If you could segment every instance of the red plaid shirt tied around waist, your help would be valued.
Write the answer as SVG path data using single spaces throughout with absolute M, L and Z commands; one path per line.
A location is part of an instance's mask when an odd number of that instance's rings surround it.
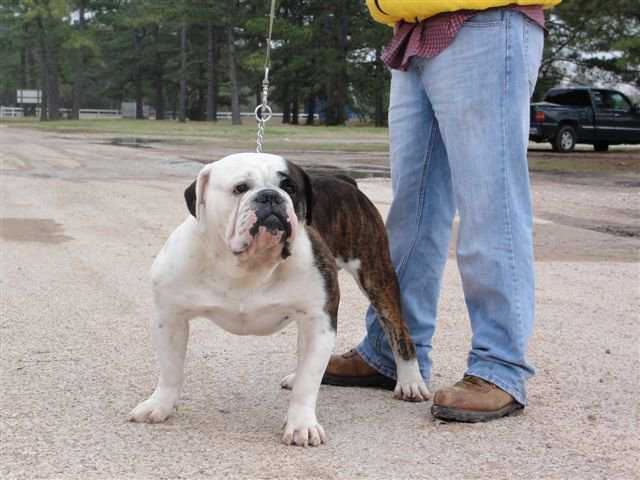
M 453 41 L 457 33 L 467 20 L 482 12 L 467 10 L 437 15 L 418 23 L 399 22 L 396 26 L 396 30 L 392 39 L 385 49 L 381 58 L 386 65 L 393 69 L 407 70 L 411 59 L 414 56 L 426 58 L 434 57 L 448 47 Z M 543 28 L 545 20 L 542 6 L 538 5 L 520 6 L 508 7 L 523 14 Z

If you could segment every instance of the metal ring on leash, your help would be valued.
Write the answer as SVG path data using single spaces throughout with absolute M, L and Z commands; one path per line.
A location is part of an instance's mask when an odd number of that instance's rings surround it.
M 268 105 L 269 79 L 270 55 L 272 34 L 275 12 L 276 0 L 271 0 L 271 5 L 269 17 L 269 24 L 266 48 L 265 65 L 264 63 L 265 74 L 262 82 L 261 103 L 255 109 L 254 114 L 257 124 L 256 151 L 262 154 L 263 146 L 263 140 L 265 123 L 272 118 L 272 108 Z
M 258 122 L 265 122 L 269 121 L 272 117 L 272 110 L 270 106 L 261 104 L 257 106 L 254 112 L 255 117 Z M 266 111 L 266 116 L 265 114 Z

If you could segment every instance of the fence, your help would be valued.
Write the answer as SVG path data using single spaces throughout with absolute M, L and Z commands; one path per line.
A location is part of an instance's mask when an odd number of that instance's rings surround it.
M 217 119 L 230 119 L 232 116 L 232 112 L 217 112 Z M 254 112 L 240 112 L 241 117 L 253 117 L 255 116 Z M 298 116 L 299 119 L 305 119 L 309 116 L 305 113 L 299 113 Z M 283 113 L 277 113 L 275 112 L 271 115 L 274 117 L 283 117 Z M 316 113 L 315 118 L 318 118 Z
M 110 109 L 79 109 L 80 119 L 122 118 L 122 114 L 120 110 Z M 22 107 L 10 107 L 0 106 L 0 120 L 23 118 L 24 114 Z M 232 112 L 225 111 L 217 113 L 217 119 L 231 119 Z M 71 109 L 60 109 L 61 118 L 68 118 L 71 113 Z M 254 117 L 254 112 L 241 112 L 241 117 Z M 302 120 L 307 118 L 309 114 L 301 113 L 297 117 Z M 273 117 L 281 118 L 283 113 L 274 113 Z M 40 109 L 37 107 L 35 113 L 38 118 L 40 114 Z
M 110 109 L 79 109 L 79 115 L 80 119 L 116 118 L 121 118 L 121 114 L 120 110 Z M 12 107 L 0 106 L 0 119 L 4 120 L 7 119 L 15 119 L 24 117 L 24 112 L 22 107 Z M 59 109 L 62 118 L 69 118 L 72 109 Z M 35 108 L 35 118 L 39 117 L 40 113 L 40 108 Z
M 0 120 L 5 119 L 19 118 L 23 116 L 23 108 L 0 106 Z

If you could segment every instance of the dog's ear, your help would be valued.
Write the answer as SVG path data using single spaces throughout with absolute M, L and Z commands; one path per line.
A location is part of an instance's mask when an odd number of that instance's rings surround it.
M 197 218 L 196 211 L 196 188 L 197 180 L 195 180 L 184 190 L 184 196 L 187 207 L 192 216 Z
M 314 202 L 314 196 L 312 182 L 309 176 L 301 167 L 290 161 L 286 161 L 287 167 L 287 174 L 296 185 L 299 194 L 295 197 L 295 203 L 294 207 L 297 215 L 300 221 L 304 220 L 309 226 L 312 221 L 312 213 Z
M 306 224 L 311 226 L 312 220 L 312 212 L 314 205 L 314 196 L 312 184 L 311 180 L 309 176 L 305 171 L 301 169 L 304 184 L 305 202 L 306 203 L 305 216 Z
M 201 219 L 201 212 L 202 208 L 205 204 L 206 198 L 206 189 L 209 181 L 210 171 L 211 169 L 209 164 L 200 171 L 200 172 L 196 180 L 185 189 L 184 196 L 188 209 L 192 216 L 199 220 Z

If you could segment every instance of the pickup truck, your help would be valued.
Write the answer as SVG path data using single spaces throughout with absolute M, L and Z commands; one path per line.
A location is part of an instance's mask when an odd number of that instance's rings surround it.
M 576 143 L 593 144 L 595 151 L 604 152 L 613 144 L 640 144 L 640 107 L 634 104 L 623 94 L 615 90 L 583 87 L 572 87 L 568 88 L 553 88 L 546 93 L 543 102 L 530 104 L 530 140 L 536 142 L 550 142 L 555 151 L 565 153 L 573 151 Z

